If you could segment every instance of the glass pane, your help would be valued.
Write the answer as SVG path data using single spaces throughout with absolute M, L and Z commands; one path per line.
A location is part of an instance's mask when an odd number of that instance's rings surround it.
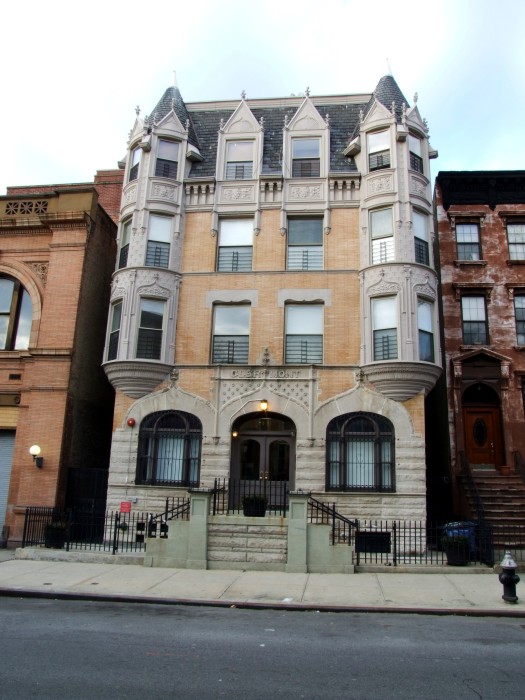
M 396 301 L 395 297 L 390 297 L 388 298 L 374 299 L 372 303 L 373 315 L 373 327 L 375 330 L 397 328 L 396 317 Z
M 422 155 L 421 150 L 421 140 L 411 135 L 409 135 L 409 148 L 410 152 L 414 153 L 419 156 L 421 156 Z
M 6 349 L 6 344 L 9 322 L 9 316 L 3 315 L 0 318 L 0 349 Z
M 147 299 L 142 299 L 141 302 L 140 325 L 141 328 L 162 329 L 164 306 L 164 302 Z
M 158 157 L 164 159 L 173 161 L 177 161 L 178 157 L 178 143 L 170 141 L 164 140 L 159 140 L 158 151 Z
M 10 313 L 13 293 L 14 287 L 14 281 L 9 279 L 4 278 L 0 278 L 0 313 Z
M 253 141 L 243 141 L 233 142 L 229 141 L 227 145 L 227 162 L 238 161 L 253 161 Z
M 130 235 L 131 231 L 131 221 L 127 221 L 129 222 L 124 223 L 122 227 L 121 238 L 121 247 L 123 247 L 128 244 L 129 244 Z
M 172 220 L 171 217 L 151 214 L 149 218 L 148 239 L 168 243 L 170 242 L 171 232 L 171 224 Z
M 214 335 L 226 335 L 230 336 L 241 335 L 249 335 L 250 310 L 250 306 L 246 305 L 232 305 L 230 306 L 216 306 L 214 320 Z
M 312 335 L 316 334 L 323 335 L 323 306 L 318 304 L 316 305 L 286 305 L 286 333 L 291 335 L 296 334 L 300 335 L 305 334 Z
M 370 212 L 370 225 L 372 238 L 376 238 L 380 237 L 393 235 L 393 230 L 392 209 L 388 208 Z
M 432 333 L 433 328 L 432 319 L 432 304 L 428 302 L 418 299 L 418 326 L 420 330 L 424 330 Z
M 368 152 L 371 153 L 390 149 L 390 136 L 389 131 L 382 131 L 374 133 L 368 135 Z
M 483 297 L 476 297 L 468 296 L 462 298 L 462 306 L 463 320 L 468 321 L 485 321 L 485 301 Z
M 392 235 L 388 237 L 380 238 L 372 241 L 372 264 L 378 264 L 393 261 L 394 259 L 394 240 Z
M 253 241 L 253 219 L 240 219 L 238 220 L 221 220 L 220 225 L 219 246 L 251 246 Z
M 293 159 L 302 158 L 312 158 L 316 159 L 319 158 L 319 148 L 320 144 L 319 139 L 293 139 L 292 141 Z
M 320 217 L 315 219 L 290 219 L 288 222 L 288 241 L 289 245 L 322 245 L 322 234 L 323 222 Z
M 355 487 L 373 487 L 375 483 L 374 472 L 375 463 L 374 456 L 374 439 L 353 439 L 348 441 L 347 446 L 347 485 Z
M 427 221 L 427 217 L 418 212 L 414 211 L 413 214 L 413 231 L 415 236 L 423 240 L 428 241 Z
M 111 332 L 115 331 L 120 329 L 121 319 L 122 307 L 122 303 L 114 304 L 113 310 L 111 328 Z
M 141 153 L 141 149 L 140 148 L 136 148 L 133 152 L 132 157 L 132 164 L 131 162 L 132 167 L 133 167 L 139 164 L 140 160 Z
M 22 292 L 22 300 L 20 308 L 15 344 L 15 349 L 27 349 L 29 346 L 29 342 L 32 320 L 32 303 L 29 293 L 24 289 Z

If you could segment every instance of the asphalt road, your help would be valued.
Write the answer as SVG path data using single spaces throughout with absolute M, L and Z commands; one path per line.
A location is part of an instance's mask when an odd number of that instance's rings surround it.
M 0 598 L 0 697 L 4 700 L 52 699 L 147 700 L 151 698 L 256 700 L 264 698 L 362 700 L 414 699 L 491 700 L 525 697 L 525 626 L 520 619 L 441 617 L 418 615 L 298 612 L 267 610 L 261 611 L 198 607 Z

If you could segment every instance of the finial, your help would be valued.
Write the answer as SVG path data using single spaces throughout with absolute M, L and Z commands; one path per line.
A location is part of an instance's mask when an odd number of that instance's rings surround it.
M 284 126 L 287 127 L 288 127 L 289 119 L 288 115 L 286 114 L 285 113 L 284 120 Z
M 156 126 L 157 124 L 158 113 L 156 111 L 153 116 L 153 125 Z
M 187 118 L 185 122 L 185 128 L 186 132 L 189 132 L 190 122 L 189 118 Z
M 325 122 L 328 127 L 330 124 L 330 118 L 328 112 L 325 116 Z
M 246 97 L 246 93 L 244 89 L 241 93 L 241 97 L 243 101 L 244 101 Z
M 424 118 L 423 121 L 425 131 L 427 134 L 428 135 L 429 130 L 428 123 L 426 118 Z
M 392 75 L 392 72 L 391 67 L 389 62 L 389 58 L 387 56 L 386 60 L 388 69 L 388 74 L 391 75 Z
M 362 123 L 364 120 L 364 111 L 361 109 L 360 108 L 359 114 L 360 122 Z
M 392 101 L 391 106 L 391 112 L 393 116 L 395 116 L 396 110 L 396 105 L 395 101 Z
M 171 110 L 174 111 L 175 111 L 175 100 L 173 97 L 171 100 Z
M 259 125 L 261 126 L 261 129 L 264 129 L 264 118 L 262 115 L 259 121 Z
M 177 78 L 176 73 L 176 71 L 173 71 L 173 87 L 178 88 Z
M 131 129 L 128 133 L 128 139 L 127 143 L 129 146 L 129 142 L 130 143 L 133 131 Z
M 310 96 L 310 89 L 308 86 L 305 90 L 305 96 L 308 97 Z
M 416 92 L 415 91 L 413 99 L 414 105 L 417 104 L 418 98 L 418 93 Z
M 402 124 L 406 126 L 407 121 L 407 117 L 406 104 L 404 101 L 402 104 Z
M 139 106 L 137 105 L 135 109 L 136 116 L 138 117 L 140 115 L 140 111 L 141 111 Z
M 224 128 L 224 119 L 222 118 L 221 117 L 219 127 L 219 128 L 221 132 Z

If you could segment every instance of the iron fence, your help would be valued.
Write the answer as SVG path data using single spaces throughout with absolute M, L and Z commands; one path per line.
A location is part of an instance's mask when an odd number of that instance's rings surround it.
M 358 521 L 353 521 L 336 512 L 335 503 L 328 503 L 320 501 L 312 497 L 309 497 L 308 504 L 308 521 L 317 524 L 327 524 L 331 525 L 331 541 L 332 545 L 339 544 L 346 544 L 350 546 L 355 544 L 355 535 L 358 525 Z
M 224 478 L 215 480 L 212 491 L 211 508 L 213 515 L 243 512 L 248 515 L 247 510 L 250 506 L 259 510 L 258 515 L 262 514 L 262 510 L 267 514 L 285 516 L 288 506 L 288 481 L 229 479 Z

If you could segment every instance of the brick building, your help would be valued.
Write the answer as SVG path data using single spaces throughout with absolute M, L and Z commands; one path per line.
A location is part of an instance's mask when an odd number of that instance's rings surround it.
M 433 228 L 429 159 L 438 154 L 429 147 L 427 127 L 416 103 L 411 108 L 392 77 L 385 76 L 372 93 L 335 96 L 306 96 L 185 104 L 177 87 L 168 88 L 149 118 L 138 118 L 131 132 L 122 199 L 117 268 L 113 277 L 104 369 L 117 392 L 107 505 L 131 499 L 137 509 L 159 512 L 167 495 L 186 493 L 190 487 L 212 487 L 215 479 L 276 483 L 337 503 L 338 512 L 353 518 L 426 518 L 425 397 L 441 373 L 437 305 L 437 278 L 431 244 Z M 222 555 L 210 551 L 207 565 L 216 565 Z M 251 565 L 280 564 L 269 556 Z M 229 565 L 239 564 L 229 552 Z
M 454 510 L 457 515 L 477 516 L 466 498 L 468 491 L 465 486 L 466 469 L 474 476 L 489 519 L 511 522 L 523 511 L 523 495 L 517 494 L 523 487 L 515 472 L 525 454 L 525 423 L 524 419 L 525 375 L 525 171 L 457 172 L 439 172 L 435 188 L 435 200 L 442 294 L 444 343 L 447 384 L 448 423 L 451 449 Z M 522 500 L 512 500 L 511 490 Z
M 116 223 L 109 214 L 117 219 L 123 172 L 118 170 L 98 172 L 94 183 L 7 188 L 7 195 L 0 197 L 0 292 L 1 308 L 0 397 L 0 523 L 3 543 L 15 546 L 21 541 L 25 506 L 86 505 L 104 507 L 114 394 L 100 366 L 103 352 L 110 284 L 116 253 Z M 43 464 L 31 457 L 29 447 L 40 446 Z

